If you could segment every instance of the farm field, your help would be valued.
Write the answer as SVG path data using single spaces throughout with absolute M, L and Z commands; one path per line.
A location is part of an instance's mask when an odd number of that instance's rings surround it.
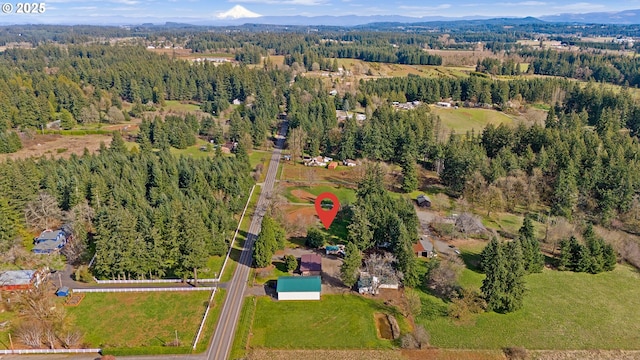
M 101 293 L 87 294 L 78 307 L 68 307 L 67 311 L 77 326 L 84 334 L 84 341 L 92 346 L 107 349 L 108 352 L 132 350 L 142 348 L 145 353 L 188 352 L 193 340 L 206 306 L 210 293 L 206 291 L 197 292 L 137 293 Z M 176 329 L 182 346 L 178 347 L 167 347 L 162 345 L 175 340 Z
M 323 295 L 321 301 L 289 302 L 279 302 L 267 297 L 257 297 L 255 315 L 250 332 L 249 345 L 253 348 L 272 348 L 281 349 L 285 348 L 312 349 L 346 349 L 353 348 L 384 349 L 393 347 L 391 341 L 378 338 L 374 317 L 374 313 L 390 313 L 396 315 L 401 327 L 406 326 L 396 308 L 386 306 L 382 302 L 354 295 Z M 247 322 L 242 322 L 237 333 L 241 334 L 246 333 Z M 243 313 L 253 311 L 250 306 L 243 306 Z
M 528 349 L 552 349 L 556 350 L 617 349 L 627 350 L 640 348 L 640 314 L 636 310 L 640 305 L 640 275 L 630 267 L 619 265 L 614 271 L 596 275 L 546 270 L 542 273 L 525 276 L 528 291 L 525 296 L 523 310 L 508 314 L 485 313 L 478 315 L 473 323 L 457 324 L 448 318 L 435 315 L 429 318 L 422 316 L 418 321 L 431 333 L 431 345 L 446 348 L 495 349 L 511 346 L 522 346 Z M 465 285 L 479 287 L 484 276 L 477 274 L 463 274 Z M 447 304 L 429 295 L 423 295 L 432 306 L 446 308 Z
M 432 112 L 440 117 L 443 125 L 452 131 L 454 131 L 458 134 L 463 134 L 474 129 L 479 134 L 486 125 L 491 124 L 498 125 L 503 123 L 508 124 L 513 124 L 513 119 L 502 113 L 494 110 L 475 108 L 447 108 L 433 107 Z

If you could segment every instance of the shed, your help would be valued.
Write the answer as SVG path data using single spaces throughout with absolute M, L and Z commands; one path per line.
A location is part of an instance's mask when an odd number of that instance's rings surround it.
M 337 168 L 338 164 L 337 162 L 330 162 L 327 167 L 328 169 L 332 170 Z
M 278 300 L 320 300 L 321 288 L 321 281 L 320 276 L 284 276 L 278 278 L 276 291 L 277 291 Z
M 322 271 L 322 259 L 319 255 L 315 254 L 306 254 L 301 256 L 300 267 L 300 271 L 303 276 L 316 276 L 321 275 Z
M 415 244 L 413 244 L 413 249 L 416 254 L 417 257 L 425 257 L 430 258 L 434 256 L 434 249 L 433 245 L 429 239 L 425 236 L 424 236 Z
M 416 199 L 418 205 L 422 207 L 431 207 L 431 199 L 426 195 L 424 194 L 420 194 Z
M 56 291 L 56 296 L 61 297 L 65 297 L 69 295 L 69 288 L 65 286 L 60 288 Z

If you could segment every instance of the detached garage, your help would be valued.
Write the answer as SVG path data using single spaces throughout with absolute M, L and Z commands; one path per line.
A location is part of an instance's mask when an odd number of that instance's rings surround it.
M 285 276 L 283 277 L 279 277 L 277 283 L 277 290 L 278 300 L 320 300 L 321 286 L 321 280 L 320 276 Z

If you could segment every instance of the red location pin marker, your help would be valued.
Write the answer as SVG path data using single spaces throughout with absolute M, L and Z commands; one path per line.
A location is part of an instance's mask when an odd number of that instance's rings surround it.
M 315 202 L 315 208 L 318 216 L 326 229 L 328 229 L 335 218 L 339 209 L 340 204 L 335 194 L 329 192 L 325 192 L 317 196 Z M 327 199 L 333 201 L 333 207 L 330 209 L 322 209 L 322 200 Z

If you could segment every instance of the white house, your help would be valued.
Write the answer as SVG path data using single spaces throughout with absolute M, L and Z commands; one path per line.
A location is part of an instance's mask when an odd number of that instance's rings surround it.
M 278 300 L 320 300 L 321 288 L 321 280 L 320 276 L 283 276 L 278 278 L 277 283 L 277 294 Z
M 437 106 L 449 108 L 452 106 L 451 103 L 447 102 L 437 102 Z

